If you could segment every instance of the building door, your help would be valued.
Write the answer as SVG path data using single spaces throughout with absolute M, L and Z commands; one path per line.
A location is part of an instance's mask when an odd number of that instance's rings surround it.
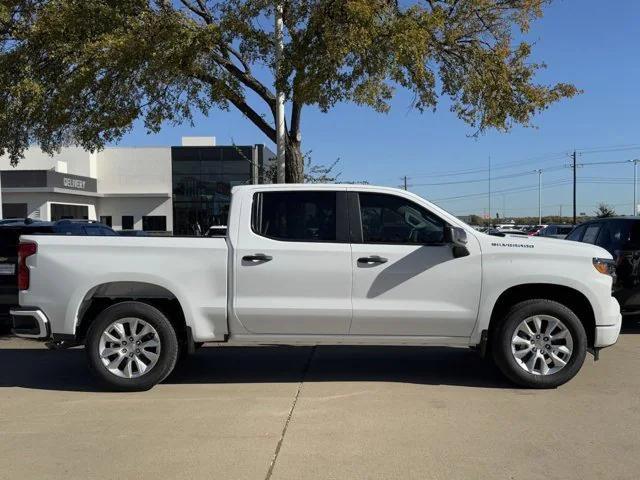
M 65 219 L 88 219 L 88 214 L 89 214 L 87 205 L 75 205 L 65 204 L 51 203 L 51 221 L 55 221 Z

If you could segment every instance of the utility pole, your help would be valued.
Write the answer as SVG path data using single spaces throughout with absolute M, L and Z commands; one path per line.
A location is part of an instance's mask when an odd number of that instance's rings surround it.
M 538 174 L 539 179 L 538 180 L 538 208 L 539 220 L 538 224 L 540 225 L 542 223 L 541 220 L 541 181 L 542 169 L 535 170 Z
M 489 226 L 492 226 L 492 221 L 491 200 L 491 158 L 489 154 L 488 161 L 488 202 L 489 222 Z
M 573 170 L 573 225 L 576 225 L 576 180 L 577 158 L 577 154 L 575 149 L 572 156 L 573 160 L 572 166 Z
M 285 183 L 286 177 L 285 156 L 286 158 L 284 107 L 284 93 L 276 87 L 276 135 L 277 157 L 277 183 Z M 276 46 L 275 65 L 275 72 L 276 84 L 278 79 L 283 51 L 283 7 L 281 2 L 277 1 L 275 8 L 275 42 Z
M 634 160 L 630 160 L 634 165 L 634 169 L 633 190 L 633 216 L 637 216 L 637 209 L 638 211 L 637 204 L 636 196 L 637 186 L 637 165 L 640 160 L 640 159 L 632 159 Z
M 403 186 L 404 190 L 408 190 L 407 179 L 407 177 L 406 174 L 403 178 Z

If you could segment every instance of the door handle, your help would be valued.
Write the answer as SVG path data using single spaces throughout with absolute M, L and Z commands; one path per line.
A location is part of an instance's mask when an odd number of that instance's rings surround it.
M 257 254 L 244 256 L 242 258 L 243 261 L 258 262 L 266 262 L 272 260 L 273 257 L 260 253 L 255 253 Z
M 357 258 L 358 263 L 371 264 L 380 264 L 385 263 L 389 260 L 387 258 L 381 257 L 377 255 L 371 255 L 373 256 Z

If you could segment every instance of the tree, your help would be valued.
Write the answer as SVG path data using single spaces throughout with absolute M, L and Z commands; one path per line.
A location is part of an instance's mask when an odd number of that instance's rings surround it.
M 273 28 L 274 0 L 0 0 L 0 154 L 8 153 L 14 164 L 20 159 L 25 148 L 34 143 L 50 154 L 69 142 L 93 151 L 121 138 L 139 118 L 150 132 L 157 132 L 164 123 L 190 122 L 197 111 L 207 114 L 216 109 L 238 108 L 266 137 L 275 142 L 276 85 L 283 93 L 290 110 L 286 131 L 286 180 L 298 182 L 304 181 L 301 129 L 303 108 L 313 105 L 325 113 L 339 102 L 353 102 L 385 113 L 397 88 L 407 89 L 414 94 L 413 107 L 420 111 L 435 109 L 441 97 L 449 97 L 452 111 L 478 133 L 490 128 L 506 131 L 514 124 L 530 125 L 533 116 L 553 102 L 577 94 L 576 87 L 564 83 L 548 86 L 535 83 L 534 76 L 544 65 L 530 62 L 531 45 L 512 41 L 515 31 L 526 31 L 533 19 L 540 17 L 546 0 L 428 0 L 399 2 L 391 0 L 282 0 L 285 41 L 282 61 L 276 67 Z
M 605 203 L 599 203 L 597 209 L 595 213 L 597 218 L 604 218 L 616 216 L 616 213 L 614 209 Z

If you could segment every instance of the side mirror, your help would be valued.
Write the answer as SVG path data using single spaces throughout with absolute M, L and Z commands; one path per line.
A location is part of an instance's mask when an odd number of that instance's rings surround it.
M 444 233 L 445 243 L 451 243 L 455 245 L 463 246 L 467 244 L 467 233 L 463 228 L 450 226 L 446 226 Z
M 446 242 L 451 244 L 454 257 L 457 258 L 468 256 L 470 253 L 466 246 L 468 240 L 466 231 L 463 228 L 450 226 L 446 226 L 444 232 L 444 238 Z

